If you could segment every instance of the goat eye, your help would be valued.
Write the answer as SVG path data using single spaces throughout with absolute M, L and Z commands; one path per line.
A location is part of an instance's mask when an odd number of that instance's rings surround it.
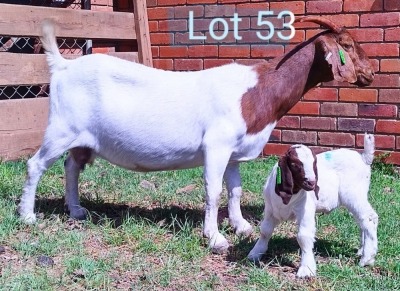
M 354 47 L 350 44 L 343 44 L 342 47 L 347 51 L 349 51 Z

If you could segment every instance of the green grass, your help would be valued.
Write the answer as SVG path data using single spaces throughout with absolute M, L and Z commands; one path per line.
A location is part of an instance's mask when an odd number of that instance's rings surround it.
M 81 175 L 80 188 L 83 206 L 90 210 L 90 220 L 86 222 L 71 221 L 63 212 L 63 192 L 64 174 L 61 159 L 44 176 L 38 188 L 36 207 L 39 218 L 38 223 L 32 226 L 23 225 L 15 214 L 16 206 L 21 193 L 26 171 L 25 161 L 0 163 L 0 246 L 5 246 L 5 252 L 0 255 L 0 290 L 93 290 L 116 289 L 151 290 L 387 290 L 400 290 L 400 179 L 393 167 L 379 163 L 374 166 L 369 200 L 380 216 L 378 232 L 379 250 L 374 267 L 359 268 L 356 253 L 359 242 L 359 230 L 351 216 L 343 209 L 338 209 L 331 214 L 317 216 L 318 228 L 315 250 L 318 266 L 318 278 L 300 281 L 294 277 L 299 263 L 299 250 L 295 237 L 296 229 L 293 222 L 283 223 L 276 231 L 264 260 L 257 266 L 248 262 L 245 257 L 258 237 L 258 222 L 262 218 L 263 204 L 261 189 L 275 159 L 260 159 L 241 165 L 244 194 L 242 205 L 244 215 L 255 226 L 256 232 L 249 238 L 236 237 L 227 222 L 226 195 L 221 199 L 220 228 L 233 245 L 227 255 L 212 255 L 207 246 L 207 242 L 202 236 L 204 189 L 202 178 L 202 169 L 141 174 L 127 171 L 98 160 Z M 44 254 L 54 260 L 54 266 L 44 267 L 37 265 L 37 257 Z M 140 186 L 143 179 L 155 185 L 155 189 L 147 189 Z M 189 193 L 178 191 L 188 185 L 192 188 Z

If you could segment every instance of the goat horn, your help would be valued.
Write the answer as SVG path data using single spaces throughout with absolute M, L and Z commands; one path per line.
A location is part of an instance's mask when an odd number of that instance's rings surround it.
M 335 24 L 331 21 L 325 18 L 317 16 L 306 16 L 304 17 L 300 17 L 295 19 L 295 22 L 313 22 L 323 26 L 331 30 L 336 33 L 340 33 L 342 30 L 342 28 Z

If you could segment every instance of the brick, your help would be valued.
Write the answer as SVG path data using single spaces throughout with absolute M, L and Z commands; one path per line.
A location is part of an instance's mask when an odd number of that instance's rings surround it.
M 286 116 L 288 115 L 284 116 L 278 121 L 277 126 L 277 127 L 282 128 L 299 128 L 300 126 L 300 117 L 296 116 Z
M 188 25 L 187 20 L 185 20 L 181 19 L 183 20 L 160 20 L 158 25 L 159 27 L 159 31 L 175 32 L 178 31 L 188 31 Z
M 400 87 L 400 74 L 376 74 L 373 83 L 370 85 L 373 87 Z
M 205 17 L 212 17 L 217 18 L 215 17 L 221 18 L 228 17 L 232 17 L 235 12 L 235 6 L 233 5 L 209 5 L 205 6 Z
M 328 102 L 321 104 L 321 115 L 332 116 L 357 116 L 357 104 L 351 103 L 335 103 Z
M 151 44 L 154 45 L 169 45 L 173 44 L 174 40 L 174 35 L 171 33 L 151 33 L 150 36 Z
M 171 59 L 154 59 L 153 62 L 154 67 L 159 69 L 168 70 L 173 70 L 174 66 L 173 65 L 173 60 Z
M 356 40 L 359 42 L 378 42 L 383 41 L 384 35 L 384 29 L 380 28 L 358 28 L 354 29 L 350 29 L 348 30 L 349 32 L 354 38 Z
M 382 59 L 381 62 L 380 71 L 383 72 L 400 72 L 400 59 Z
M 317 133 L 315 132 L 304 131 L 292 130 L 283 130 L 282 133 L 282 141 L 285 142 L 298 143 L 316 145 L 317 143 Z
M 320 132 L 319 134 L 318 132 L 318 137 L 319 145 L 327 146 L 341 146 L 354 147 L 355 143 L 355 138 L 353 134 L 349 133 L 344 133 L 324 132 Z
M 207 46 L 201 45 L 192 45 L 194 46 L 190 46 L 189 49 L 188 54 L 189 52 L 189 57 L 195 57 L 199 58 L 208 57 L 218 57 L 218 46 L 214 45 L 205 45 Z
M 281 131 L 276 129 L 274 129 L 271 134 L 269 140 L 269 141 L 276 142 L 277 142 L 281 141 Z
M 356 0 L 358 1 L 350 0 L 344 0 L 343 10 L 346 12 L 363 11 L 382 11 L 383 9 L 383 0 Z
M 174 12 L 175 18 L 180 18 L 189 19 L 189 11 L 193 11 L 193 14 L 194 18 L 204 17 L 204 6 L 196 5 L 198 6 L 182 6 L 174 7 Z
M 324 130 L 336 130 L 336 118 L 324 117 L 309 117 L 305 116 L 301 118 L 301 128 L 303 129 Z
M 270 10 L 272 10 L 277 14 L 281 11 L 288 10 L 295 14 L 304 14 L 305 12 L 305 5 L 304 1 L 287 1 L 283 2 L 270 2 Z
M 360 19 L 360 25 L 363 27 L 374 27 L 393 26 L 399 26 L 400 24 L 400 13 L 398 12 L 387 12 L 385 13 L 363 14 Z
M 400 27 L 395 27 L 397 28 L 389 28 L 385 29 L 385 41 L 400 41 Z
M 149 26 L 149 32 L 157 32 L 158 30 L 158 21 L 150 21 L 148 22 Z
M 400 153 L 398 152 L 388 152 L 389 156 L 386 158 L 385 159 L 385 163 L 393 164 L 398 165 L 400 165 Z
M 153 58 L 158 57 L 159 57 L 159 47 L 153 46 L 152 45 L 151 50 Z
M 338 0 L 326 1 L 322 0 L 324 1 L 307 1 L 306 5 L 306 9 L 307 13 L 311 13 L 315 14 L 315 13 L 319 14 L 332 13 L 342 12 L 342 0 Z
M 157 5 L 157 0 L 147 0 L 146 2 L 147 8 L 152 7 L 158 6 Z
M 241 44 L 265 44 L 266 41 L 263 40 L 258 37 L 255 30 L 251 30 L 247 31 L 244 31 L 240 32 L 240 36 L 243 38 L 240 41 Z M 231 34 L 231 35 L 233 39 L 233 34 Z
M 160 52 L 159 50 L 160 57 L 174 58 L 179 57 L 187 57 L 188 55 L 188 47 L 186 46 L 160 46 L 159 48 Z
M 396 149 L 400 149 L 400 137 L 397 137 L 396 140 Z
M 148 17 L 149 20 L 156 20 L 165 19 L 169 19 L 173 18 L 174 12 L 173 8 L 163 7 L 156 7 L 152 8 L 149 8 L 147 9 Z
M 280 156 L 285 154 L 289 148 L 291 146 L 287 144 L 280 144 L 272 143 L 268 143 L 264 148 L 262 153 L 264 156 L 271 155 L 276 155 Z
M 205 40 L 190 39 L 190 36 L 188 32 L 183 33 L 177 32 L 179 33 L 175 33 L 175 44 L 188 44 L 192 45 L 197 44 L 203 44 Z M 204 36 L 204 33 L 200 32 L 194 32 L 194 36 Z
M 378 98 L 378 90 L 374 89 L 368 89 L 348 88 L 341 88 L 339 91 L 339 100 L 341 101 L 362 102 L 376 102 Z
M 187 4 L 216 4 L 217 2 L 217 0 L 187 0 Z
M 335 88 L 314 88 L 305 94 L 303 98 L 304 100 L 319 101 L 337 101 L 338 99 L 338 90 Z
M 382 135 L 375 135 L 377 134 L 374 135 L 375 141 L 375 146 L 376 148 L 385 149 L 395 149 L 395 138 L 394 136 Z M 364 144 L 364 134 L 357 134 L 356 137 L 356 146 L 359 147 L 363 148 Z
M 317 102 L 307 102 L 299 101 L 288 113 L 288 114 L 301 115 L 318 115 L 319 113 L 319 103 Z
M 259 58 L 270 57 L 275 57 L 280 56 L 284 54 L 284 47 L 281 45 L 252 45 L 251 48 L 251 57 Z
M 352 118 L 338 118 L 338 129 L 339 131 L 362 132 L 373 132 L 374 130 L 375 124 L 375 120 L 373 119 L 364 119 L 356 118 L 358 119 Z
M 157 1 L 158 6 L 171 6 L 182 5 L 186 4 L 186 0 L 157 0 Z
M 235 62 L 239 64 L 250 66 L 260 63 L 261 60 L 259 59 L 254 58 L 250 59 L 249 58 L 247 59 L 235 59 Z
M 199 59 L 175 59 L 174 64 L 174 69 L 178 71 L 195 71 L 203 69 L 203 60 Z
M 204 69 L 213 68 L 211 67 L 216 67 L 231 63 L 233 62 L 233 60 L 225 59 L 204 59 Z
M 320 33 L 325 31 L 327 29 L 310 29 L 306 31 L 306 39 L 309 39 L 315 36 Z
M 250 46 L 248 45 L 243 45 L 229 46 L 221 45 L 219 48 L 219 56 L 222 57 L 231 57 L 235 58 L 248 57 L 250 56 Z
M 379 100 L 379 102 L 392 103 L 399 103 L 400 101 L 400 89 L 380 89 Z
M 400 1 L 392 0 L 384 0 L 385 4 L 384 7 L 386 11 L 400 11 Z
M 397 115 L 398 109 L 396 105 L 389 105 L 369 104 L 359 104 L 359 116 L 380 117 L 397 117 Z
M 269 10 L 269 3 L 265 2 L 261 3 L 249 3 L 239 4 L 236 6 L 236 10 L 239 16 L 239 17 L 244 16 L 258 16 L 259 11 L 265 11 Z
M 335 14 L 333 15 L 327 15 L 323 17 L 325 17 L 332 21 L 336 24 L 340 26 L 348 28 L 349 27 L 358 27 L 359 25 L 359 16 L 356 14 Z
M 238 3 L 242 3 L 246 1 L 244 0 L 218 0 L 218 4 L 223 4 Z
M 217 40 L 211 37 L 210 33 L 209 32 L 205 32 L 207 33 L 205 34 L 207 38 L 205 41 L 205 44 L 230 44 L 235 45 L 237 44 L 233 33 L 228 33 L 228 34 L 225 38 L 221 40 Z M 217 32 L 214 33 L 218 36 L 222 35 L 222 32 L 215 31 Z M 246 32 L 240 32 L 240 34 L 244 33 Z M 241 43 L 242 45 L 243 41 L 240 41 Z
M 361 46 L 366 53 L 369 57 L 380 56 L 386 57 L 391 56 L 398 57 L 399 55 L 399 44 L 395 43 L 369 43 L 365 44 L 361 44 Z
M 376 126 L 376 132 L 383 133 L 396 134 L 400 134 L 400 120 L 378 120 Z

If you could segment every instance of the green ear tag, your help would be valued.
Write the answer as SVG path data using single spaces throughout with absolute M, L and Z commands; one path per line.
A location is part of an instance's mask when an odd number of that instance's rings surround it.
M 339 54 L 342 65 L 345 65 L 346 63 L 345 56 L 343 50 L 339 50 Z
M 276 180 L 276 184 L 278 185 L 282 184 L 282 180 L 281 169 L 278 165 L 277 169 Z

